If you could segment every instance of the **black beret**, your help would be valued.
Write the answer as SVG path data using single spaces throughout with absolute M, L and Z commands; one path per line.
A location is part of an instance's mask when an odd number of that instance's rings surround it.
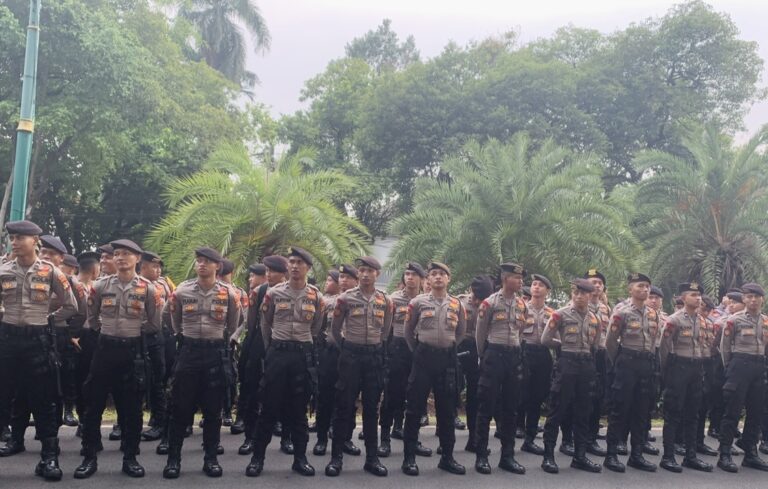
M 702 299 L 703 303 L 705 304 L 707 308 L 711 309 L 715 309 L 716 307 L 715 303 L 714 302 L 709 296 L 703 294 Z
M 266 266 L 262 264 L 253 264 L 248 267 L 248 272 L 257 275 L 265 275 L 266 273 Z
M 647 282 L 650 286 L 652 283 L 651 279 L 648 276 L 641 273 L 631 273 L 628 277 L 628 284 L 640 282 Z
M 297 247 L 289 247 L 288 250 L 287 256 L 295 256 L 300 258 L 311 267 L 313 266 L 313 258 L 311 254 L 305 250 L 301 248 Z
M 157 263 L 164 267 L 164 263 L 159 255 L 151 251 L 144 250 L 142 254 L 141 260 L 145 262 L 153 263 Z
M 114 253 L 114 249 L 112 245 L 110 244 L 106 244 L 99 246 L 97 249 L 100 254 L 103 253 L 110 254 L 108 255 L 113 255 Z
M 277 272 L 285 274 L 288 270 L 288 263 L 286 258 L 282 256 L 278 255 L 271 255 L 263 258 L 262 263 L 265 266 L 269 269 Z
M 428 265 L 427 269 L 428 271 L 437 270 L 441 270 L 448 274 L 449 276 L 451 273 L 450 269 L 446 264 L 439 262 L 435 261 L 431 261 Z
M 6 223 L 5 227 L 9 234 L 25 235 L 32 236 L 37 236 L 41 235 L 43 231 L 39 226 L 32 222 L 27 220 L 20 220 L 18 221 L 13 221 Z
M 532 298 L 532 295 L 531 290 L 529 286 L 524 286 L 522 289 L 523 296 L 525 296 L 531 298 Z
M 654 286 L 651 286 L 649 295 L 655 295 L 661 298 L 664 298 L 664 294 L 662 289 L 657 286 L 653 285 Z
M 201 257 L 206 258 L 212 261 L 217 263 L 221 263 L 223 259 L 219 252 L 209 247 L 200 247 L 195 250 L 195 257 Z
M 41 235 L 40 239 L 42 247 L 50 249 L 62 254 L 67 254 L 68 250 L 60 238 L 49 235 Z
M 407 271 L 411 271 L 417 273 L 422 279 L 426 277 L 426 272 L 422 266 L 419 263 L 415 262 L 408 262 L 405 267 L 406 272 Z
M 490 278 L 486 276 L 481 275 L 474 278 L 471 283 L 470 287 L 474 296 L 479 300 L 483 300 L 490 296 L 493 292 L 493 284 Z
M 126 239 L 119 239 L 109 243 L 114 250 L 121 248 L 126 249 L 134 253 L 141 255 L 143 251 L 136 243 L 130 240 Z
M 500 265 L 501 272 L 504 272 L 522 275 L 524 278 L 527 274 L 527 272 L 523 266 L 515 263 L 507 262 L 509 263 L 504 263 Z
M 232 273 L 233 273 L 235 266 L 234 262 L 228 259 L 224 258 L 221 263 L 223 264 L 219 273 L 222 276 Z
M 351 276 L 356 279 L 358 278 L 358 272 L 357 268 L 351 265 L 347 264 L 343 264 L 339 266 L 339 273 L 343 273 L 347 275 Z
M 695 292 L 704 293 L 703 289 L 698 282 L 693 281 L 688 283 L 682 283 L 678 284 L 678 294 L 682 294 L 686 292 Z
M 88 251 L 82 253 L 77 256 L 77 260 L 80 265 L 86 265 L 91 263 L 95 263 L 99 262 L 100 258 L 100 253 L 92 251 Z
M 552 285 L 550 280 L 546 277 L 542 275 L 538 274 L 532 274 L 531 278 L 532 282 L 535 281 L 539 281 L 543 283 L 547 288 L 551 290 L 552 289 Z
M 331 277 L 332 280 L 337 283 L 339 282 L 339 271 L 335 269 L 332 269 L 328 271 L 328 276 Z
M 569 283 L 574 286 L 578 289 L 587 292 L 591 293 L 595 291 L 595 287 L 589 280 L 581 278 L 576 278 Z
M 381 265 L 379 261 L 375 257 L 369 256 L 364 256 L 355 260 L 355 265 L 359 268 L 362 266 L 367 266 L 376 270 L 381 270 Z
M 63 264 L 69 266 L 73 268 L 78 268 L 79 264 L 78 259 L 74 256 L 70 254 L 65 254 L 63 260 Z
M 726 295 L 730 300 L 735 302 L 742 303 L 743 303 L 743 296 L 742 292 L 738 291 L 729 291 Z
M 762 286 L 758 284 L 754 283 L 746 283 L 740 287 L 744 295 L 749 294 L 754 294 L 763 297 L 765 296 L 765 292 Z
M 583 278 L 587 279 L 592 278 L 597 278 L 601 280 L 602 281 L 604 286 L 606 286 L 607 282 L 605 276 L 597 269 L 592 268 L 594 269 L 590 269 L 584 274 Z

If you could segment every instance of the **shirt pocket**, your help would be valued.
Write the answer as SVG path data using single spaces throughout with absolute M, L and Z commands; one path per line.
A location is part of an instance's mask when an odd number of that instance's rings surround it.
M 563 336 L 562 340 L 563 344 L 574 345 L 579 343 L 580 329 L 578 321 L 565 321 L 564 324 L 562 336 Z
M 112 294 L 113 295 L 102 295 L 101 299 L 101 303 L 100 312 L 103 317 L 111 318 L 115 318 L 117 315 L 117 299 L 116 295 Z
M 2 281 L 2 294 L 3 304 L 8 305 L 17 302 L 17 295 L 19 286 L 16 277 L 12 277 L 10 278 L 4 278 Z
M 215 321 L 219 322 L 223 322 L 226 318 L 228 310 L 228 301 L 218 299 L 214 299 L 211 303 L 209 310 L 209 316 Z
M 50 285 L 47 281 L 45 282 L 39 282 L 33 280 L 30 284 L 30 300 L 35 303 L 44 303 L 48 301 L 50 296 Z
M 383 326 L 384 322 L 385 313 L 384 309 L 380 307 L 376 307 L 373 312 L 374 317 L 374 321 L 377 326 Z
M 316 312 L 316 308 L 315 304 L 306 300 L 302 302 L 301 309 L 301 320 L 305 322 L 311 322 L 314 318 Z
M 436 320 L 436 311 L 433 309 L 425 309 L 420 312 L 419 327 L 426 330 L 435 328 Z
M 183 302 L 182 305 L 182 320 L 192 320 L 197 318 L 199 314 L 200 310 L 200 305 L 198 301 L 194 300 L 195 301 Z
M 275 301 L 274 312 L 275 319 L 282 321 L 293 321 L 293 309 L 294 309 L 292 301 Z

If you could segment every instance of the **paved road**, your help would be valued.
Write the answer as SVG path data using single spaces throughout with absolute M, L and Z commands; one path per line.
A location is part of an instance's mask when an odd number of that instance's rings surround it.
M 522 476 L 505 473 L 495 468 L 499 451 L 499 441 L 493 439 L 491 461 L 494 465 L 494 474 L 484 476 L 473 472 L 474 455 L 457 450 L 457 459 L 469 468 L 466 476 L 455 476 L 437 469 L 438 456 L 418 459 L 422 475 L 416 478 L 405 476 L 399 469 L 402 458 L 402 443 L 393 439 L 393 456 L 382 460 L 390 470 L 389 478 L 377 478 L 362 471 L 363 457 L 345 456 L 343 474 L 334 480 L 324 476 L 323 471 L 329 457 L 309 456 L 318 473 L 312 478 L 302 477 L 289 471 L 292 458 L 277 451 L 278 440 L 274 439 L 268 451 L 265 470 L 261 477 L 253 480 L 243 474 L 250 457 L 238 456 L 237 449 L 243 438 L 223 430 L 222 441 L 226 453 L 219 458 L 225 471 L 222 479 L 210 479 L 201 472 L 202 463 L 201 430 L 195 427 L 195 434 L 184 442 L 181 479 L 173 481 L 163 480 L 161 473 L 166 459 L 154 453 L 156 442 L 142 444 L 143 453 L 138 458 L 148 471 L 144 479 L 132 479 L 120 473 L 121 456 L 116 442 L 104 441 L 105 451 L 99 455 L 99 471 L 90 479 L 83 481 L 73 479 L 72 473 L 81 460 L 78 454 L 80 445 L 72 428 L 62 428 L 62 465 L 65 475 L 60 487 L 101 489 L 119 486 L 123 488 L 181 487 L 185 489 L 208 488 L 283 488 L 289 485 L 293 488 L 366 489 L 390 489 L 395 485 L 401 487 L 418 487 L 422 489 L 441 489 L 474 487 L 505 488 L 519 484 L 531 489 L 548 488 L 566 489 L 661 488 L 699 489 L 740 487 L 765 489 L 768 485 L 768 474 L 745 468 L 735 475 L 727 474 L 718 469 L 709 474 L 687 470 L 682 474 L 671 474 L 661 469 L 655 474 L 642 473 L 630 468 L 626 474 L 604 473 L 590 474 L 570 469 L 568 457 L 558 453 L 557 460 L 561 468 L 560 474 L 550 475 L 540 469 L 541 458 L 525 453 L 518 454 L 518 461 L 527 467 L 527 474 Z M 28 452 L 0 460 L 0 488 L 18 489 L 54 487 L 31 475 L 37 459 L 38 442 L 27 439 Z M 432 427 L 423 428 L 422 441 L 434 449 L 438 444 Z M 462 448 L 466 442 L 467 431 L 458 431 L 456 446 Z M 715 457 L 704 457 L 708 462 L 715 463 Z M 311 433 L 310 448 L 316 436 Z M 715 441 L 710 438 L 707 443 L 715 446 Z M 658 463 L 660 457 L 649 457 Z M 107 427 L 102 430 L 106 436 Z

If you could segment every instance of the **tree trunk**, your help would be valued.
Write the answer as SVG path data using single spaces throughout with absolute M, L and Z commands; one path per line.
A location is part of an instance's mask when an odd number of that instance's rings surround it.
M 14 169 L 12 165 L 10 174 L 9 179 L 6 185 L 1 205 L 0 206 L 0 230 L 3 230 L 5 225 L 6 212 L 10 198 L 14 173 Z

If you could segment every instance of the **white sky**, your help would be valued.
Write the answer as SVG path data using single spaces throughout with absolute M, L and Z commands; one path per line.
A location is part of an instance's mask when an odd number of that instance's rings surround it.
M 631 23 L 663 15 L 678 2 L 654 0 L 539 0 L 532 2 L 483 0 L 256 0 L 271 32 L 273 44 L 269 53 L 249 56 L 248 68 L 258 74 L 262 84 L 256 88 L 257 100 L 270 106 L 275 115 L 293 112 L 301 108 L 299 93 L 305 81 L 324 70 L 329 61 L 343 56 L 345 44 L 379 25 L 384 18 L 392 19 L 392 27 L 402 39 L 413 34 L 423 60 L 437 55 L 450 40 L 463 45 L 471 40 L 479 40 L 514 29 L 520 33 L 522 42 L 552 35 L 557 28 L 570 23 L 578 27 L 593 28 L 605 33 L 623 29 Z M 750 0 L 708 0 L 717 11 L 729 14 L 740 30 L 742 39 L 759 42 L 761 58 L 768 60 L 768 1 Z M 768 102 L 764 101 L 754 107 L 746 119 L 747 131 L 752 132 L 768 121 Z M 765 86 L 768 78 L 765 74 L 761 86 Z

